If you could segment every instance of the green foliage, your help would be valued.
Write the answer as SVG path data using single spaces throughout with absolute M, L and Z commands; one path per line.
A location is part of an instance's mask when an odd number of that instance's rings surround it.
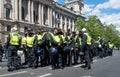
M 75 27 L 77 31 L 81 30 L 82 28 L 86 28 L 88 32 L 89 32 L 92 37 L 93 38 L 97 40 L 99 36 L 103 38 L 108 41 L 110 40 L 111 41 L 117 46 L 120 46 L 120 37 L 118 35 L 118 31 L 117 31 L 115 26 L 112 24 L 103 26 L 103 25 L 99 19 L 98 20 L 97 16 L 90 16 L 88 19 L 88 21 L 85 21 L 81 19 L 76 21 Z

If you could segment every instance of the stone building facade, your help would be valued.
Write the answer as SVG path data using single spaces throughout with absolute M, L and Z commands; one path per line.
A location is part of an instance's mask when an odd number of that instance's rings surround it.
M 72 2 L 68 0 L 65 1 L 69 2 L 64 4 L 66 5 L 57 4 L 59 3 L 54 2 L 54 0 L 0 0 L 0 38 L 2 41 L 2 43 L 5 43 L 8 31 L 9 32 L 11 28 L 11 27 L 16 26 L 21 33 L 22 33 L 29 28 L 29 27 L 34 29 L 34 30 L 38 28 L 38 27 L 42 27 L 46 29 L 50 29 L 51 28 L 56 27 L 60 28 L 65 31 L 69 28 L 69 30 L 70 28 L 73 32 L 74 30 L 75 21 L 79 18 L 84 18 L 82 10 L 83 9 L 76 9 L 80 11 L 79 12 L 74 9 L 71 9 L 71 7 L 72 5 L 69 4 L 73 4 L 76 0 L 72 0 Z M 82 0 L 78 0 L 79 1 L 75 3 L 82 3 Z M 77 4 L 78 6 L 83 8 L 85 6 L 79 6 L 81 5 Z

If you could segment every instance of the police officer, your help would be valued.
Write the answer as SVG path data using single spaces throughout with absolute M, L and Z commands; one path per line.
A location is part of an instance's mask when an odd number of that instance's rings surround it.
M 26 65 L 27 63 L 27 59 L 28 61 L 27 57 L 28 58 L 26 53 L 27 53 L 26 49 L 25 45 L 26 46 L 27 37 L 28 33 L 26 30 L 24 33 L 24 37 L 22 39 L 22 48 L 24 52 L 24 59 L 25 59 L 23 64 L 22 62 L 22 65 Z
M 60 57 L 61 67 L 63 70 L 66 64 L 66 53 L 67 55 L 66 50 L 63 50 L 66 45 L 66 41 L 65 36 L 61 29 L 59 29 L 59 34 L 62 39 L 62 43 L 60 49 Z
M 35 51 L 37 47 L 37 37 L 33 34 L 33 30 L 32 29 L 28 29 L 28 33 L 26 41 L 26 50 L 27 54 L 26 52 L 28 58 L 26 59 L 28 59 L 27 64 L 28 62 L 28 67 L 36 68 L 36 64 L 35 55 Z
M 14 26 L 11 30 L 10 34 L 8 36 L 7 42 L 7 46 L 6 46 L 8 50 L 8 71 L 12 71 L 20 69 L 20 63 L 21 65 L 20 61 L 20 58 L 17 53 L 17 51 L 19 48 L 21 44 L 21 37 L 19 33 L 17 32 L 17 28 L 15 27 Z
M 40 51 L 39 53 L 36 53 L 35 57 L 36 55 L 36 67 L 38 67 L 39 61 L 39 57 L 40 59 L 41 66 L 44 66 L 45 60 L 45 49 L 44 51 L 45 45 L 44 44 L 46 40 L 45 33 L 43 33 L 43 28 L 39 28 L 38 31 L 37 36 L 36 34 L 37 38 L 37 50 L 41 50 Z M 36 50 L 36 52 L 37 52 L 37 51 Z
M 96 41 L 97 49 L 97 51 L 99 58 L 103 58 L 102 46 L 100 42 L 100 37 L 98 41 Z
M 82 48 L 81 49 L 82 45 L 82 33 L 84 32 L 80 31 L 79 32 L 78 37 L 79 41 L 78 44 L 79 52 L 78 53 L 80 57 L 80 63 L 84 63 L 84 52 L 81 50 Z
M 78 42 L 79 44 L 78 36 L 77 36 L 75 31 L 72 32 L 72 36 L 71 40 L 72 40 L 70 45 L 71 51 L 71 61 L 73 64 L 77 64 L 78 62 Z M 72 62 L 72 58 L 74 58 L 73 61 L 74 59 L 74 63 Z
M 65 37 L 66 41 L 66 45 L 68 48 L 67 55 L 67 59 L 66 60 L 68 61 L 66 62 L 68 66 L 71 66 L 72 65 L 71 56 L 70 43 L 71 45 L 72 39 L 71 31 L 72 30 L 68 29 L 66 35 L 66 39 Z
M 91 65 L 90 52 L 91 38 L 91 36 L 87 33 L 85 28 L 83 28 L 82 31 L 83 32 L 82 39 L 82 51 L 84 51 L 85 59 L 85 69 L 91 69 Z
M 58 29 L 56 28 L 54 28 L 53 33 L 54 34 L 50 33 L 50 36 L 51 34 L 50 39 L 51 44 L 50 53 L 51 61 L 52 69 L 60 68 L 59 67 L 59 47 L 61 46 L 61 42 L 62 40 L 59 35 L 58 33 Z
M 109 50 L 109 56 L 112 56 L 113 52 L 114 44 L 112 42 L 108 42 Z

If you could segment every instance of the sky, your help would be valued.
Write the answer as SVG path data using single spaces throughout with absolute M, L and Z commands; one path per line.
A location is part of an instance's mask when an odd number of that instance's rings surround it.
M 104 23 L 108 25 L 111 24 L 111 23 L 115 25 L 118 31 L 119 30 L 120 32 L 120 0 L 84 0 L 84 5 L 85 3 L 84 8 L 84 13 L 86 18 L 90 16 L 90 15 L 94 15 L 98 16 L 98 18 L 102 21 L 100 22 Z M 61 4 L 65 4 L 64 3 L 65 0 L 54 0 L 57 2 Z

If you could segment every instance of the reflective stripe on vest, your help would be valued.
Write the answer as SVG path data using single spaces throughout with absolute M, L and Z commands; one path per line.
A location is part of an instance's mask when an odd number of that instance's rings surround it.
M 18 33 L 14 32 L 15 33 L 10 33 L 10 44 L 13 45 L 19 45 L 20 35 Z
M 72 36 L 73 35 L 69 35 L 68 37 L 67 35 L 68 40 L 70 41 L 70 40 Z
M 78 42 L 76 42 L 77 38 L 77 36 L 75 36 L 74 41 L 75 42 L 75 46 L 78 46 Z
M 82 44 L 82 40 L 80 36 L 79 39 L 80 47 Z
M 34 37 L 36 36 L 28 37 L 27 35 L 27 46 L 29 47 L 33 47 L 34 43 Z
M 92 40 L 91 36 L 87 33 L 84 34 L 87 36 L 87 44 L 90 45 L 91 45 L 91 40 Z

